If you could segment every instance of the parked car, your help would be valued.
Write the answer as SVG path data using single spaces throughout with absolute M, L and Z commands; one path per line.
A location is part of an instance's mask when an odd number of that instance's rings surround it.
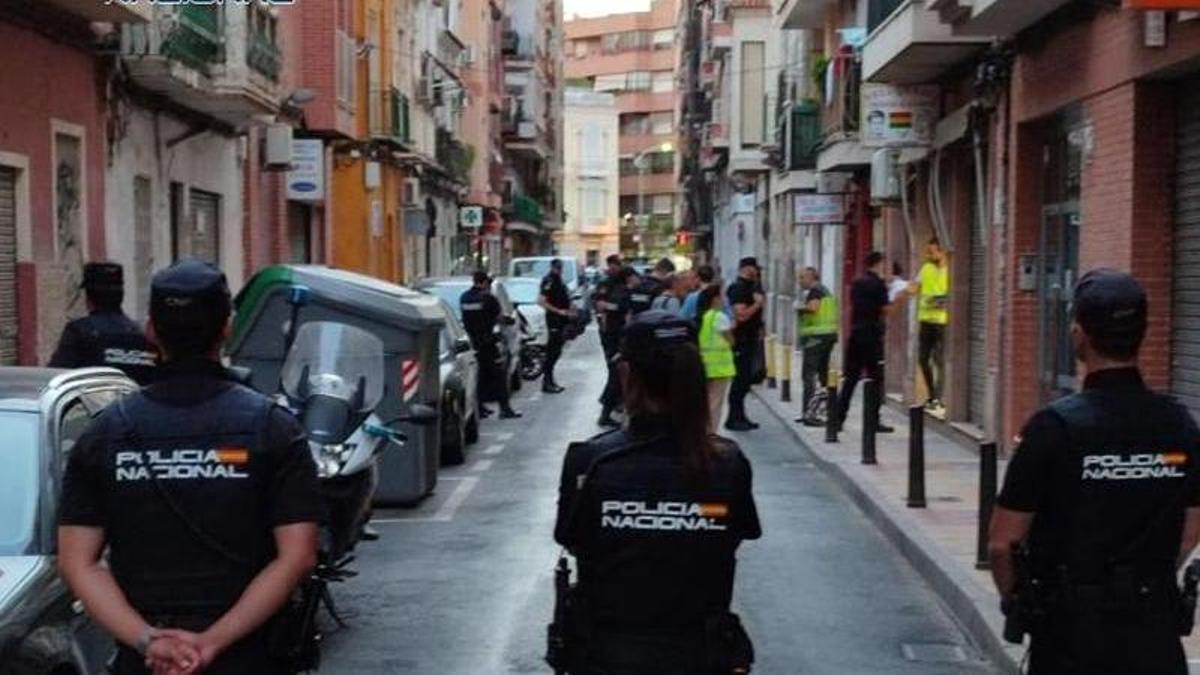
M 136 389 L 137 385 L 116 369 L 92 368 L 69 371 L 53 369 L 0 367 L 0 436 L 7 439 L 0 455 L 0 672 L 16 675 L 88 675 L 106 672 L 105 664 L 116 648 L 110 636 L 84 614 L 83 606 L 71 594 L 58 575 L 55 558 L 57 508 L 61 479 L 72 448 L 92 419 L 111 402 Z
M 516 311 L 502 283 L 494 281 L 490 290 L 501 305 L 501 316 L 497 326 L 497 332 L 500 338 L 501 348 L 501 356 L 504 360 L 508 383 L 512 391 L 520 390 L 519 358 L 521 339 Z M 472 277 L 443 277 L 421 280 L 414 285 L 414 289 L 437 296 L 448 303 L 461 323 L 462 315 L 460 300 L 463 293 L 472 286 Z
M 520 257 L 510 260 L 508 277 L 527 277 L 539 280 L 549 273 L 551 262 L 556 259 L 563 261 L 563 280 L 573 297 L 577 292 L 581 284 L 581 277 L 576 259 L 569 256 L 537 256 L 535 257 Z
M 506 277 L 498 279 L 504 286 L 520 317 L 520 323 L 526 338 L 535 344 L 544 345 L 548 342 L 547 333 L 546 312 L 538 303 L 540 292 L 540 279 L 529 277 Z
M 440 355 L 441 384 L 443 393 L 441 404 L 442 441 L 441 460 L 442 465 L 456 465 L 465 462 L 465 446 L 478 442 L 479 434 L 478 403 L 477 399 L 478 361 L 467 334 L 451 305 L 444 300 L 438 299 L 444 311 L 446 323 L 441 332 Z

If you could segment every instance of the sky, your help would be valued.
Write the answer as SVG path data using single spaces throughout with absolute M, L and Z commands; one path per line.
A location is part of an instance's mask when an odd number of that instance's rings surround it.
M 623 13 L 649 10 L 650 0 L 564 0 L 564 17 L 569 20 L 574 14 L 584 17 L 597 16 L 606 14 Z

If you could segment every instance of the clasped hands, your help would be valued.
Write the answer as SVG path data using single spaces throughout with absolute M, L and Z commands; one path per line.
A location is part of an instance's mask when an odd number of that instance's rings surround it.
M 145 665 L 156 675 L 191 675 L 204 672 L 213 662 L 220 650 L 214 642 L 204 634 L 176 629 L 157 629 L 154 634 L 145 654 Z

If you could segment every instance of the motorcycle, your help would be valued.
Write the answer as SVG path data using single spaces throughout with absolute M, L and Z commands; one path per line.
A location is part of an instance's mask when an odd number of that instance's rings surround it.
M 519 371 L 522 378 L 526 381 L 535 381 L 541 377 L 544 369 L 546 347 L 540 340 L 540 332 L 532 326 L 525 316 L 518 311 L 520 324 L 521 344 L 519 356 Z

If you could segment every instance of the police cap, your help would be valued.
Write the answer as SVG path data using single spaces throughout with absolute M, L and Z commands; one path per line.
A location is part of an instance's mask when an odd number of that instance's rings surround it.
M 671 312 L 660 310 L 648 310 L 636 316 L 623 330 L 619 356 L 624 360 L 639 364 L 652 364 L 682 345 L 695 342 L 696 328 L 694 323 Z
M 491 279 L 487 272 L 483 270 L 477 270 L 472 274 L 473 283 L 477 285 L 490 283 Z
M 747 267 L 751 267 L 758 268 L 758 263 L 756 258 L 752 256 L 742 258 L 739 262 L 738 267 L 739 270 Z
M 1145 331 L 1147 323 L 1148 304 L 1145 292 L 1139 283 L 1129 274 L 1115 270 L 1102 268 L 1090 271 L 1083 276 L 1075 286 L 1073 300 L 1073 317 L 1089 336 L 1120 336 L 1137 335 Z
M 150 296 L 150 315 L 157 328 L 211 330 L 224 324 L 231 312 L 231 295 L 224 273 L 211 263 L 195 259 L 184 259 L 157 273 L 152 280 Z
M 86 290 L 96 292 L 106 293 L 123 292 L 123 269 L 120 264 L 111 262 L 91 262 L 84 265 L 81 287 Z

